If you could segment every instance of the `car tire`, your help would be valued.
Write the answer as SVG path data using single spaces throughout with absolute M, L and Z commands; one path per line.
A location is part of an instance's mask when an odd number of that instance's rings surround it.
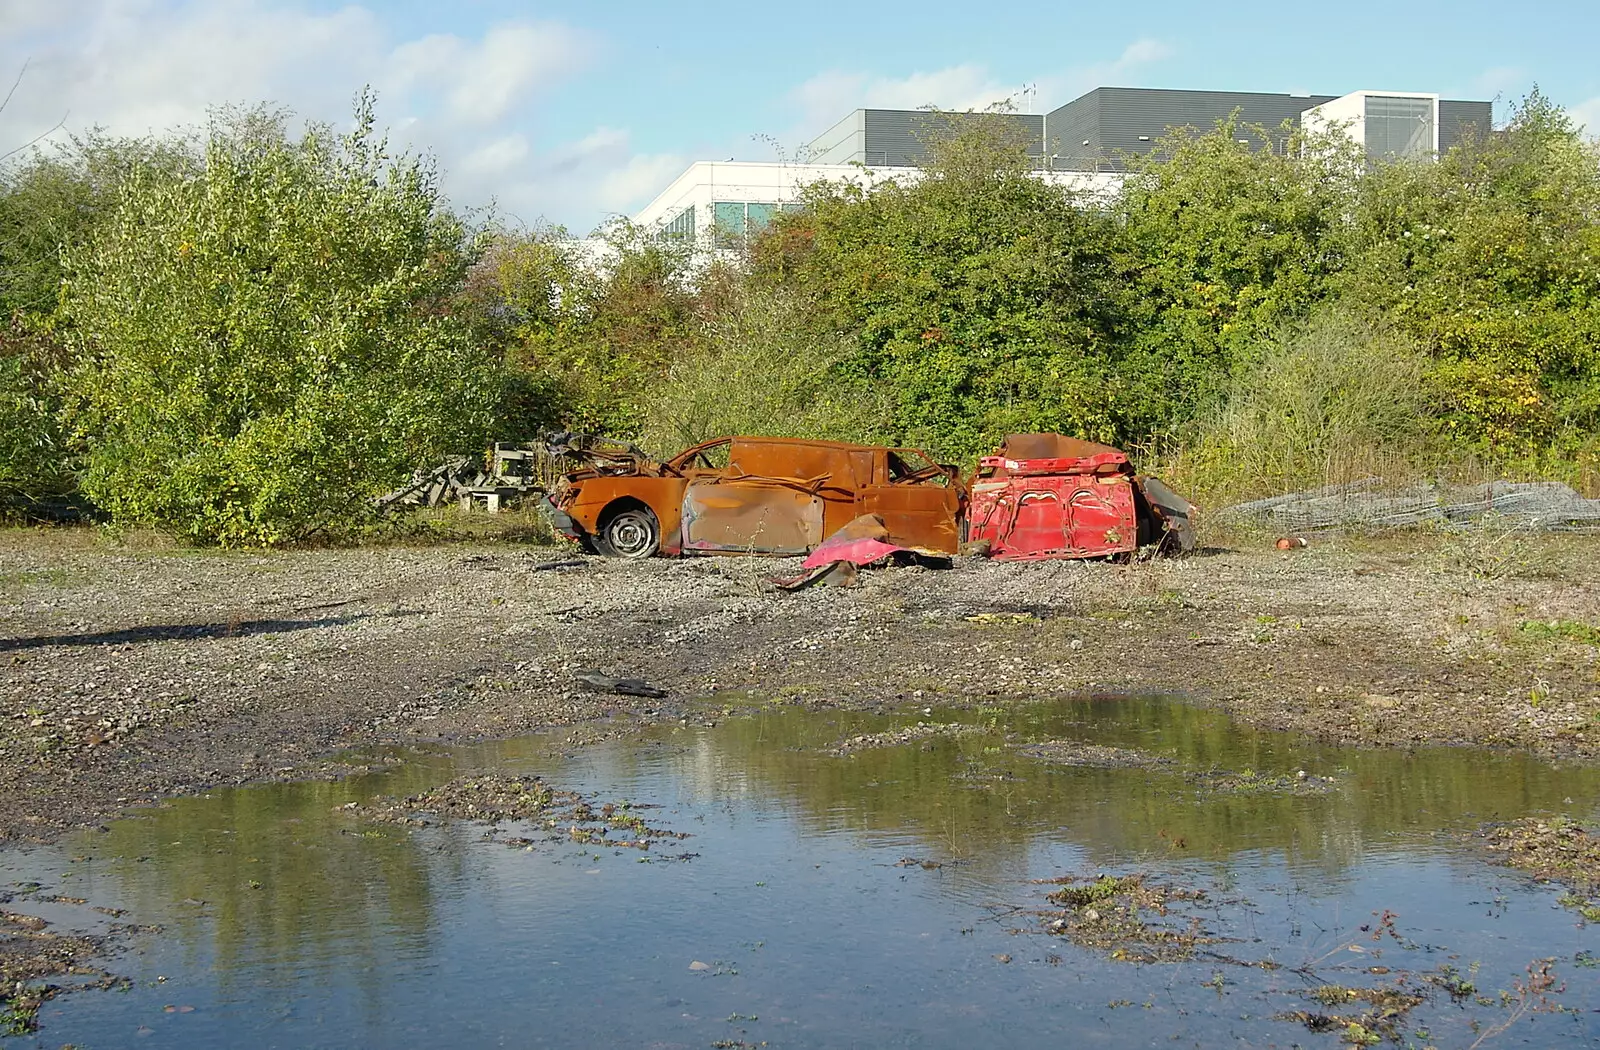
M 647 507 L 629 507 L 613 513 L 601 524 L 596 540 L 597 546 L 606 556 L 635 559 L 652 557 L 660 550 L 660 524 L 655 514 Z

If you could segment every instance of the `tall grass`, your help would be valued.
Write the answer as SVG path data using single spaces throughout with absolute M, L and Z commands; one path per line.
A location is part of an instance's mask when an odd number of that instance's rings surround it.
M 872 442 L 890 417 L 890 400 L 845 369 L 856 343 L 850 333 L 818 336 L 818 326 L 807 321 L 807 303 L 787 289 L 743 283 L 718 315 L 708 322 L 708 339 L 685 346 L 671 362 L 663 379 L 643 396 L 641 445 L 663 456 L 705 439 L 731 434 L 757 434 Z
M 1328 310 L 1263 342 L 1255 359 L 1241 368 L 1222 403 L 1199 419 L 1184 447 L 1170 458 L 1166 468 L 1175 481 L 1212 505 L 1376 475 L 1395 483 L 1418 475 L 1428 457 L 1425 375 L 1429 359 L 1413 340 L 1377 320 Z

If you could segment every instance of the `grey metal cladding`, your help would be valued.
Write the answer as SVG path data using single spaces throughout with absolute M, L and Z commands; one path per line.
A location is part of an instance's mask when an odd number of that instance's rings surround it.
M 1067 170 L 1085 170 L 1093 168 L 1101 156 L 1099 122 L 1100 104 L 1098 88 L 1050 112 L 1045 119 L 1045 131 L 1047 150 L 1052 159 L 1051 168 Z
M 927 159 L 926 143 L 948 134 L 960 121 L 972 119 L 1005 121 L 1014 124 L 1027 139 L 1029 155 L 1042 155 L 1044 117 L 1036 114 L 973 114 L 942 111 L 867 109 L 864 113 L 865 145 L 864 156 L 858 158 L 869 166 L 894 166 L 919 165 Z
M 1303 111 L 1338 97 L 1330 95 L 1297 95 L 1266 93 L 1101 87 L 1052 112 L 1047 119 L 1047 135 L 1052 144 L 1060 144 L 1062 158 L 1077 162 L 1058 166 L 1118 168 L 1121 154 L 1148 154 L 1171 129 L 1188 127 L 1204 133 L 1236 113 L 1242 137 L 1261 145 L 1250 125 L 1261 125 L 1275 134 L 1285 122 L 1297 127 Z M 1086 138 L 1092 143 L 1088 148 L 1080 145 Z M 1094 150 L 1088 157 L 1080 156 L 1085 150 Z
M 1250 125 L 1261 125 L 1276 142 L 1281 142 L 1280 128 L 1285 124 L 1298 126 L 1302 112 L 1338 96 L 1296 96 L 1285 94 L 1209 91 L 1173 91 L 1153 89 L 1105 88 L 1100 103 L 1101 148 L 1108 157 L 1119 153 L 1142 154 L 1153 151 L 1158 140 L 1172 129 L 1188 127 L 1202 133 L 1212 131 L 1218 123 L 1236 115 L 1241 138 L 1250 138 L 1252 145 L 1264 145 Z
M 861 159 L 861 155 L 864 150 L 863 111 L 857 108 L 811 142 L 807 147 L 811 162 L 822 164 L 841 164 Z
M 1482 139 L 1492 131 L 1492 103 L 1484 101 L 1461 101 L 1441 99 L 1439 103 L 1438 124 L 1439 152 L 1445 153 L 1468 137 Z

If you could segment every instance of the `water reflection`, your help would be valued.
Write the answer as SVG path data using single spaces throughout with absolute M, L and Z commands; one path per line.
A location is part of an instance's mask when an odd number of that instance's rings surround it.
M 1290 735 L 1239 729 L 1217 713 L 1151 698 L 906 714 L 819 712 L 749 702 L 714 726 L 669 727 L 565 757 L 538 738 L 408 755 L 404 765 L 340 783 L 266 786 L 174 801 L 61 850 L 5 859 L 6 877 L 58 884 L 62 867 L 76 871 L 72 891 L 165 928 L 118 965 L 137 979 L 131 994 L 58 999 L 38 1044 L 120 1045 L 139 1026 L 181 1046 L 420 1045 L 441 1041 L 562 1046 L 776 1040 L 788 1045 L 1029 1045 L 1084 1024 L 1083 1041 L 1134 1047 L 1176 1035 L 1292 1042 L 1301 1035 L 1269 1017 L 1300 1002 L 1302 980 L 1256 974 L 1245 1006 L 1202 984 L 1211 974 L 1127 966 L 1050 937 L 1013 937 L 989 905 L 1041 903 L 1027 880 L 1077 871 L 1153 865 L 1248 895 L 1250 931 L 1265 953 L 1312 953 L 1354 917 L 1391 907 L 1451 952 L 1426 961 L 1481 959 L 1502 988 L 1534 954 L 1575 956 L 1583 936 L 1550 897 L 1485 866 L 1450 834 L 1487 820 L 1552 810 L 1587 817 L 1600 801 L 1600 770 L 1466 749 L 1372 752 L 1319 746 Z M 660 803 L 653 820 L 691 833 L 692 862 L 566 843 L 525 852 L 482 841 L 481 825 L 414 828 L 363 821 L 348 808 L 380 794 L 407 795 L 485 767 L 532 773 L 609 799 Z M 1045 739 L 1140 751 L 1162 763 L 1134 768 L 1073 767 L 1027 757 L 1018 746 Z M 1327 792 L 1219 791 L 1192 774 L 1213 770 L 1334 778 Z M 970 731 L 830 754 L 849 737 L 904 728 L 921 720 L 962 722 Z M 1149 1010 L 1107 1015 L 1108 1001 L 1147 996 Z M 935 871 L 894 866 L 908 855 L 947 863 Z M 1572 1028 L 1580 1041 L 1600 1037 L 1591 1019 Z M 175 1000 L 197 1006 L 193 1013 L 166 1013 Z

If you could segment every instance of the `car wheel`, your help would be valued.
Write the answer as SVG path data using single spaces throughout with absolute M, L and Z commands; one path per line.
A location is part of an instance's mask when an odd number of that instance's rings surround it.
M 610 516 L 602 526 L 597 540 L 602 552 L 610 556 L 626 558 L 647 558 L 656 554 L 660 546 L 660 526 L 656 515 L 647 508 L 634 507 L 622 510 Z

